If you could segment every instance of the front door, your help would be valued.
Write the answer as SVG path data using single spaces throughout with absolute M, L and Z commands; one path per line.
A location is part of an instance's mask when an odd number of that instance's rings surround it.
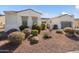
M 58 29 L 58 25 L 56 23 L 54 26 L 53 24 L 53 29 Z

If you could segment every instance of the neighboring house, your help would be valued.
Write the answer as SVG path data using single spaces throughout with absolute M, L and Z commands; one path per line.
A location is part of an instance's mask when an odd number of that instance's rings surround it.
M 74 21 L 75 23 L 74 16 L 72 15 L 65 14 L 60 16 L 52 18 L 51 19 L 51 28 L 56 29 L 62 29 L 66 27 L 68 27 L 75 28 L 75 24 Z
M 5 22 L 5 15 L 0 15 L 0 29 L 4 28 Z
M 79 18 L 75 19 L 75 29 L 78 30 L 79 30 Z
M 26 9 L 28 10 L 16 11 L 4 11 L 5 15 L 6 22 L 5 27 L 5 31 L 9 31 L 8 30 L 13 28 L 18 29 L 19 29 L 19 26 L 24 25 L 26 25 L 31 28 L 33 24 L 34 23 L 38 23 L 36 24 L 41 25 L 41 13 L 38 12 L 31 9 Z

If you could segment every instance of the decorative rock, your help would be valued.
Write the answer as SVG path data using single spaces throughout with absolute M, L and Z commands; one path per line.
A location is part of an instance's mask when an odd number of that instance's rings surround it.
M 31 38 L 30 43 L 31 45 L 36 44 L 39 42 L 39 38 L 36 36 L 35 36 Z

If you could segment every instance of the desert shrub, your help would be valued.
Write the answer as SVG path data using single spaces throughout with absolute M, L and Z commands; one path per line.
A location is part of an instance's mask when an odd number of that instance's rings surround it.
M 63 31 L 59 30 L 57 30 L 56 33 L 61 34 L 63 34 Z
M 71 28 L 65 28 L 64 31 L 66 34 L 74 34 L 75 31 Z
M 9 30 L 5 33 L 8 35 L 13 32 L 20 31 L 17 29 L 13 29 L 15 28 Z
M 27 38 L 31 33 L 31 29 L 27 28 L 26 28 L 23 30 L 21 31 L 25 34 L 25 38 Z
M 38 30 L 32 30 L 31 33 L 33 36 L 37 36 L 38 34 Z
M 48 39 L 52 37 L 47 34 L 44 34 L 43 38 L 46 39 Z
M 25 34 L 21 32 L 13 32 L 9 34 L 8 37 L 9 40 L 14 43 L 20 43 L 18 44 L 22 43 L 22 42 L 25 38 Z
M 31 45 L 36 44 L 39 42 L 39 38 L 36 36 L 32 37 L 31 38 L 30 43 Z
M 42 32 L 41 31 L 41 27 L 36 24 L 35 23 L 32 27 L 33 31 L 34 29 L 38 30 L 38 33 Z
M 37 28 L 37 24 L 33 24 L 32 27 L 32 29 L 36 29 Z
M 41 32 L 41 27 L 39 26 L 37 26 L 38 34 Z
M 21 31 L 25 29 L 25 28 L 29 28 L 29 27 L 25 25 L 21 25 L 19 28 Z
M 45 24 L 41 24 L 41 29 L 44 30 L 46 29 L 46 25 Z

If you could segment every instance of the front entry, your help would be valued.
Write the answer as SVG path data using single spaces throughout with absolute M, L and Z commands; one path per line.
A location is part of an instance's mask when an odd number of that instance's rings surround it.
M 53 29 L 58 29 L 58 25 L 56 23 L 54 26 L 53 24 Z

